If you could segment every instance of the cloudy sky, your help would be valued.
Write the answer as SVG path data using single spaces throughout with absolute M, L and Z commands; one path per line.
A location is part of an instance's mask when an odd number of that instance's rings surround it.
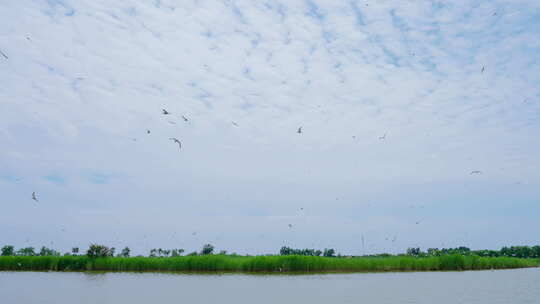
M 0 244 L 37 247 L 43 245 L 65 250 L 95 242 L 117 247 L 130 246 L 138 254 L 155 247 L 198 249 L 208 241 L 220 249 L 242 253 L 274 253 L 282 246 L 318 248 L 332 247 L 345 254 L 404 251 L 408 247 L 468 246 L 475 249 L 540 244 L 540 2 L 533 0 L 460 1 L 320 0 L 295 1 L 125 0 L 120 1 L 24 0 L 3 2 L 0 19 Z M 182 150 L 171 140 L 171 136 L 182 140 Z M 30 199 L 35 190 L 39 203 Z

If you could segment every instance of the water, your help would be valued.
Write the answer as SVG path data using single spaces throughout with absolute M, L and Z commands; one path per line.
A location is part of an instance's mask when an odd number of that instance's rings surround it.
M 540 268 L 531 269 L 463 272 L 385 273 L 361 274 L 290 275 L 241 275 L 237 274 L 211 275 L 112 273 L 99 274 L 93 273 L 0 272 L 0 302 L 13 304 L 20 303 L 58 304 L 87 303 L 127 303 L 131 304 L 144 303 L 233 303 L 237 304 L 250 303 L 307 303 L 311 304 L 324 303 L 405 303 L 448 304 L 465 303 L 469 304 L 524 303 L 540 303 Z

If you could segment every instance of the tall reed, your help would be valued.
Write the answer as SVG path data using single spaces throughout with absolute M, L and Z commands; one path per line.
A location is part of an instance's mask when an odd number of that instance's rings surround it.
M 132 271 L 136 272 L 151 271 L 178 272 L 266 272 L 270 273 L 289 272 L 373 272 L 396 271 L 431 271 L 464 270 L 499 269 L 534 267 L 540 266 L 540 260 L 503 257 L 488 257 L 453 255 L 448 255 L 437 257 L 416 257 L 402 256 L 380 257 L 334 258 L 307 256 L 244 256 L 207 255 L 203 256 L 187 256 L 164 258 L 138 257 L 129 257 L 90 258 L 86 256 L 0 256 L 0 270 L 9 271 L 29 270 L 36 271 Z

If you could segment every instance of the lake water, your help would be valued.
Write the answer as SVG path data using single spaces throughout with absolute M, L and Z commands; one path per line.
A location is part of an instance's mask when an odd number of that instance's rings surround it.
M 401 303 L 450 304 L 465 303 L 469 304 L 522 303 L 540 303 L 540 268 L 529 269 L 462 272 L 372 273 L 350 274 L 294 275 L 242 275 L 238 274 L 208 275 L 133 273 L 103 273 L 9 272 L 0 272 L 0 303 L 12 304 L 23 303 L 57 304 L 90 303 L 127 303 L 131 304 L 144 303 L 233 303 L 238 304 L 251 303 L 307 303 L 311 304 L 350 303 Z

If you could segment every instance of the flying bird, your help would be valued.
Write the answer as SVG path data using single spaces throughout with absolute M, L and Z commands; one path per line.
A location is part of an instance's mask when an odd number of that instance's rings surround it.
M 300 134 L 302 133 L 302 129 L 303 127 L 302 126 L 298 128 L 297 133 Z
M 149 134 L 152 132 L 149 130 L 148 129 L 146 133 Z
M 384 133 L 384 135 L 379 137 L 380 140 L 384 140 L 386 137 L 387 133 Z
M 239 127 L 238 126 L 238 124 L 234 121 L 230 122 L 235 126 Z
M 183 115 L 182 116 L 183 119 L 186 123 L 188 120 L 188 118 Z
M 288 224 L 288 227 L 291 228 L 292 228 L 293 225 L 292 224 Z
M 485 66 L 482 66 L 481 73 L 483 73 L 485 69 Z
M 476 170 L 472 171 L 471 170 L 470 175 L 478 174 L 482 174 L 482 171 Z
M 171 114 L 170 113 L 170 111 L 169 113 L 166 109 L 162 109 L 162 114 L 167 115 Z
M 168 139 L 172 140 L 179 145 L 179 149 L 181 149 L 182 145 L 180 141 L 181 140 L 179 140 L 176 138 L 170 138 Z
M 7 55 L 0 50 L 0 54 L 6 59 L 9 59 Z
M 32 199 L 36 201 L 37 202 L 39 202 L 36 196 L 36 194 L 34 191 L 32 194 Z

